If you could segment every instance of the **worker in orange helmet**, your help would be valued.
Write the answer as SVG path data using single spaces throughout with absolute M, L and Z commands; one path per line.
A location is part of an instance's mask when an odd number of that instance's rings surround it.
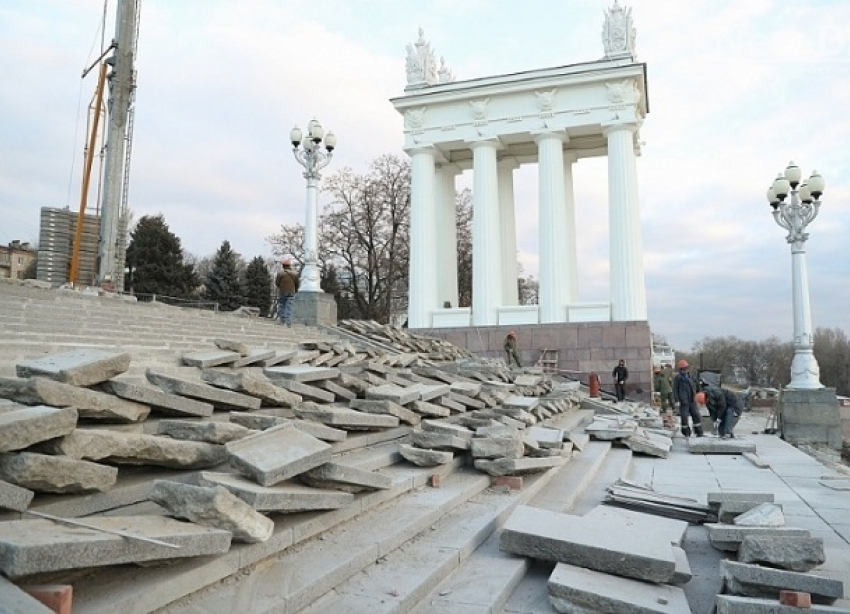
M 678 404 L 681 423 L 681 432 L 687 439 L 691 434 L 691 427 L 689 423 L 689 416 L 693 425 L 693 431 L 697 437 L 703 437 L 704 433 L 701 424 L 701 416 L 696 401 L 697 387 L 689 373 L 689 363 L 683 359 L 677 363 L 678 372 L 673 381 L 673 391 L 674 401 Z
M 507 355 L 507 364 L 509 368 L 512 364 L 512 361 L 516 363 L 517 367 L 521 367 L 522 366 L 518 355 L 516 345 L 517 340 L 515 331 L 510 331 L 507 335 L 504 341 L 504 349 Z

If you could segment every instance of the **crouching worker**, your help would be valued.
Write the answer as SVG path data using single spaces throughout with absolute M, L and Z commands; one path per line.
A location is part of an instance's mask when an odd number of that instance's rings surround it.
M 706 396 L 706 405 L 717 430 L 717 434 L 721 437 L 734 438 L 733 430 L 736 417 L 741 415 L 741 406 L 740 401 L 735 393 L 705 382 L 701 382 Z
M 673 381 L 673 391 L 674 401 L 678 403 L 681 423 L 681 432 L 686 438 L 691 436 L 690 418 L 693 425 L 693 431 L 697 437 L 703 437 L 704 433 L 701 426 L 701 416 L 696 403 L 696 385 L 688 372 L 689 366 L 687 360 L 680 360 L 677 365 L 679 371 Z

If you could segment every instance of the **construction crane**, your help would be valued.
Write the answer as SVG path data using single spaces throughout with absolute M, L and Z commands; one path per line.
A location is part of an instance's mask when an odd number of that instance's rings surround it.
M 112 68 L 107 78 L 109 86 L 108 121 L 104 183 L 100 211 L 100 232 L 98 248 L 97 283 L 102 286 L 109 286 L 119 291 L 123 290 L 128 219 L 129 215 L 128 200 L 130 159 L 131 155 L 136 82 L 135 60 L 137 52 L 140 0 L 118 0 L 116 16 L 116 34 L 113 53 L 106 61 Z

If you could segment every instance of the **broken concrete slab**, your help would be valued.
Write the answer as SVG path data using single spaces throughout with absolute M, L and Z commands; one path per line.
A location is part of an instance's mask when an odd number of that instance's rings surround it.
M 812 602 L 828 605 L 845 596 L 843 582 L 827 577 L 806 573 L 777 569 L 760 565 L 748 564 L 727 560 L 720 560 L 720 568 L 724 583 L 724 592 L 742 596 L 766 599 L 778 599 L 780 590 L 805 592 L 811 594 Z
M 425 401 L 414 401 L 411 405 L 412 409 L 423 416 L 434 417 L 446 417 L 450 416 L 451 412 L 449 408 Z
M 527 411 L 531 411 L 540 403 L 540 399 L 537 397 L 532 397 L 516 395 L 513 395 L 506 398 L 502 401 L 502 406 L 506 408 L 513 408 Z
M 663 584 L 652 584 L 629 578 L 620 577 L 564 563 L 558 563 L 549 578 L 548 587 L 550 602 L 556 611 L 571 614 L 595 612 L 631 612 L 669 614 L 673 612 L 691 612 L 685 592 L 680 588 Z
M 139 422 L 145 419 L 150 412 L 150 408 L 146 405 L 95 390 L 67 384 L 43 377 L 33 377 L 29 378 L 0 378 L 0 397 L 31 405 L 41 404 L 56 407 L 76 407 L 79 417 L 118 422 Z
M 774 503 L 762 503 L 739 515 L 734 518 L 734 524 L 741 526 L 759 526 L 778 527 L 785 526 L 785 517 L 783 511 L 782 506 Z
M 513 513 L 504 526 L 500 539 L 502 549 L 515 554 L 556 562 L 564 562 L 606 573 L 652 582 L 670 582 L 675 574 L 675 558 L 670 543 L 655 533 L 639 533 L 624 525 L 611 525 L 580 517 L 521 505 Z
M 341 374 L 338 368 L 319 367 L 307 365 L 295 365 L 287 366 L 271 367 L 264 369 L 264 374 L 271 379 L 275 381 L 282 379 L 300 382 L 304 383 L 336 378 Z
M 267 379 L 238 370 L 212 369 L 205 369 L 200 376 L 204 381 L 216 387 L 223 388 L 242 393 L 259 398 L 267 404 L 289 407 L 293 407 L 303 400 L 300 396 L 286 389 L 276 385 Z
M 470 449 L 470 438 L 458 437 L 451 434 L 424 430 L 414 430 L 411 434 L 411 441 L 414 446 L 421 448 L 439 450 L 447 450 L 451 451 L 455 450 L 464 451 Z
M 745 501 L 757 504 L 765 502 L 774 502 L 774 494 L 770 492 L 736 491 L 723 491 L 719 492 L 709 492 L 706 496 L 707 504 L 714 509 L 718 509 L 722 503 Z
M 145 373 L 148 380 L 153 384 L 159 386 L 164 392 L 190 397 L 207 402 L 220 409 L 243 409 L 248 410 L 259 409 L 261 405 L 260 399 L 236 392 L 219 388 L 202 383 L 190 381 L 148 368 Z
M 283 424 L 236 441 L 226 444 L 227 451 L 234 465 L 245 475 L 263 486 L 270 486 L 330 461 L 332 456 L 330 445 L 297 429 L 291 424 Z
M 281 424 L 291 424 L 302 431 L 324 441 L 333 442 L 344 441 L 347 437 L 347 431 L 331 427 L 321 423 L 308 420 L 239 412 L 230 412 L 230 421 L 253 430 L 265 430 Z
M 399 426 L 399 419 L 395 416 L 380 414 L 372 414 L 336 406 L 321 406 L 314 403 L 305 402 L 296 408 L 296 412 L 299 417 L 348 430 L 379 430 Z
M 207 368 L 233 362 L 241 357 L 240 353 L 231 351 L 216 349 L 207 349 L 186 353 L 181 357 L 183 364 L 190 366 L 195 366 L 201 368 Z
M 86 429 L 79 428 L 62 438 L 49 443 L 51 451 L 77 459 L 100 460 L 113 463 L 137 465 L 153 465 L 176 468 L 210 468 L 227 461 L 227 455 L 223 446 L 204 442 L 184 441 L 153 435 Z
M 388 475 L 338 463 L 329 462 L 308 471 L 300 475 L 299 479 L 310 486 L 335 489 L 353 493 L 365 490 L 380 490 L 392 488 L 392 478 Z
M 404 459 L 418 466 L 431 467 L 446 464 L 452 461 L 454 457 L 454 453 L 447 451 L 440 451 L 417 448 L 411 445 L 405 444 L 399 444 L 399 452 Z
M 6 481 L 0 480 L 0 509 L 19 511 L 23 511 L 28 507 L 34 496 L 34 492 L 28 489 Z
M 63 494 L 75 494 L 107 491 L 116 484 L 118 468 L 87 461 L 70 458 L 66 456 L 54 456 L 31 452 L 20 452 L 0 456 L 0 478 L 20 487 L 39 492 Z
M 662 458 L 667 458 L 673 444 L 672 439 L 661 435 L 657 435 L 640 429 L 624 440 L 623 443 L 634 452 Z
M 722 439 L 713 437 L 689 438 L 689 452 L 693 454 L 742 454 L 746 452 L 751 453 L 756 453 L 756 445 L 754 442 L 745 440 L 741 438 L 729 439 Z
M 790 535 L 778 536 L 761 532 L 746 535 L 741 542 L 738 551 L 738 561 L 742 563 L 754 563 L 799 572 L 806 572 L 825 562 L 825 556 L 823 539 L 804 535 Z M 776 532 L 781 529 L 771 529 Z
M 735 524 L 734 520 L 740 515 L 745 513 L 763 504 L 761 503 L 749 500 L 742 499 L 725 502 L 719 505 L 717 512 L 717 518 L 720 523 Z
M 482 401 L 454 392 L 449 392 L 448 397 L 450 400 L 463 406 L 468 409 L 486 409 L 486 404 Z
M 80 386 L 91 386 L 108 380 L 127 371 L 130 365 L 131 357 L 129 353 L 120 353 L 103 350 L 86 348 L 46 356 L 21 362 L 16 365 L 16 373 L 18 377 L 42 376 L 65 383 Z
M 553 467 L 557 467 L 562 465 L 568 460 L 561 456 L 549 456 L 551 457 L 533 458 L 529 457 L 519 458 L 499 458 L 491 460 L 481 458 L 474 460 L 474 466 L 478 469 L 494 477 L 505 476 L 518 476 L 545 471 Z
M 384 384 L 386 385 L 375 386 L 367 389 L 365 393 L 366 399 L 381 400 L 386 400 L 391 401 L 399 405 L 405 405 L 421 399 L 421 394 L 419 390 L 415 388 L 406 388 L 393 384 Z
M 551 448 L 559 448 L 563 445 L 564 437 L 564 432 L 560 429 L 548 427 L 536 426 L 531 426 L 526 430 L 526 435 L 535 441 L 540 447 Z
M 447 434 L 469 440 L 471 440 L 474 434 L 472 431 L 463 426 L 444 421 L 434 420 L 423 420 L 420 425 L 423 430 L 427 431 Z
M 259 365 L 263 367 L 270 367 L 294 359 L 298 354 L 298 350 L 290 348 L 291 349 L 276 349 L 273 357 L 260 361 Z
M 780 605 L 776 600 L 769 600 L 728 595 L 717 595 L 716 600 L 716 614 L 799 614 L 803 611 L 807 614 L 850 614 L 850 609 L 838 607 L 821 605 L 813 605 L 809 608 L 803 609 L 793 606 Z
M 686 584 L 694 577 L 688 560 L 687 554 L 681 546 L 673 545 L 673 550 L 676 563 L 676 571 L 672 580 L 671 579 L 671 584 L 679 586 Z
M 357 398 L 357 393 L 350 389 L 340 385 L 333 380 L 322 380 L 317 385 L 323 389 L 334 394 L 336 401 L 351 401 Z
M 258 511 L 280 513 L 295 513 L 304 511 L 338 509 L 350 504 L 355 496 L 348 492 L 322 490 L 288 482 L 282 482 L 274 486 L 264 487 L 235 474 L 208 472 L 201 472 L 200 478 L 201 484 L 222 486 Z
M 231 533 L 159 516 L 146 515 L 142 516 L 90 517 L 84 521 L 94 529 L 86 529 L 76 526 L 67 526 L 43 519 L 15 520 L 0 523 L 0 570 L 12 579 L 40 573 L 189 557 L 223 554 L 230 549 Z M 121 531 L 173 544 L 180 548 L 172 548 L 103 532 L 98 529 Z
M 212 415 L 214 408 L 212 404 L 203 402 L 177 395 L 168 393 L 153 387 L 122 380 L 111 380 L 104 385 L 119 397 L 146 404 L 165 414 L 204 417 L 208 417 Z
M 762 536 L 774 540 L 782 540 L 794 538 L 803 538 L 810 537 L 810 532 L 804 529 L 789 527 L 742 527 L 732 524 L 725 524 L 705 523 L 704 526 L 707 530 L 712 545 L 719 550 L 732 551 L 738 551 L 740 546 L 746 537 L 751 536 L 755 537 Z
M 247 503 L 220 486 L 199 486 L 164 480 L 155 480 L 149 495 L 149 499 L 166 508 L 172 515 L 203 526 L 230 531 L 234 541 L 249 543 L 263 542 L 270 538 L 274 529 L 274 522 L 256 511 Z
M 521 439 L 513 437 L 476 437 L 471 440 L 470 447 L 473 458 L 479 459 L 510 458 L 521 458 L 524 454 L 525 447 Z
M 449 384 L 437 383 L 428 384 L 420 382 L 410 387 L 412 389 L 418 391 L 420 400 L 426 402 L 441 396 L 447 395 L 451 390 Z
M 228 364 L 232 368 L 240 368 L 261 363 L 273 358 L 277 355 L 274 349 L 252 349 L 249 353 Z
M 157 435 L 162 435 L 181 440 L 206 442 L 216 444 L 224 444 L 250 435 L 255 432 L 241 425 L 229 422 L 209 421 L 198 422 L 174 419 L 163 419 L 157 423 Z
M 6 452 L 24 449 L 37 443 L 66 435 L 72 431 L 76 426 L 78 415 L 76 409 L 69 407 L 60 408 L 43 405 L 36 406 L 24 406 L 5 412 L 0 412 L 0 452 Z
M 276 379 L 275 384 L 289 391 L 302 397 L 305 401 L 325 403 L 333 403 L 335 400 L 335 394 L 327 390 L 295 380 Z
M 221 350 L 225 350 L 238 353 L 241 356 L 246 356 L 251 352 L 251 348 L 245 343 L 232 340 L 222 339 L 214 339 L 213 342 L 216 347 Z
M 451 391 L 468 397 L 477 398 L 482 391 L 482 385 L 480 382 L 464 381 L 457 381 L 447 385 Z
M 588 519 L 592 519 L 603 525 L 609 525 L 628 526 L 638 533 L 651 532 L 657 534 L 659 539 L 677 546 L 682 546 L 688 526 L 688 522 L 671 518 L 666 518 L 653 514 L 645 513 L 609 505 L 598 505 L 583 516 Z
M 418 425 L 421 421 L 421 417 L 416 413 L 392 400 L 384 398 L 368 398 L 367 392 L 367 399 L 355 399 L 350 402 L 350 407 L 355 410 L 368 413 L 396 416 L 400 421 L 412 425 Z

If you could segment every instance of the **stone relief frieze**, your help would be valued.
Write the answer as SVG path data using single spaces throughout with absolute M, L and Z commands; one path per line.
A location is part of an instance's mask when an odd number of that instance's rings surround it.
M 424 107 L 417 109 L 410 109 L 405 112 L 405 127 L 410 130 L 421 130 L 424 125 L 424 117 L 427 109 Z
M 489 111 L 488 108 L 489 98 L 486 98 L 472 101 L 469 101 L 470 111 L 475 125 L 487 124 Z
M 556 88 L 551 89 L 553 90 L 543 92 L 535 91 L 537 106 L 541 117 L 548 117 L 552 115 L 555 98 Z

